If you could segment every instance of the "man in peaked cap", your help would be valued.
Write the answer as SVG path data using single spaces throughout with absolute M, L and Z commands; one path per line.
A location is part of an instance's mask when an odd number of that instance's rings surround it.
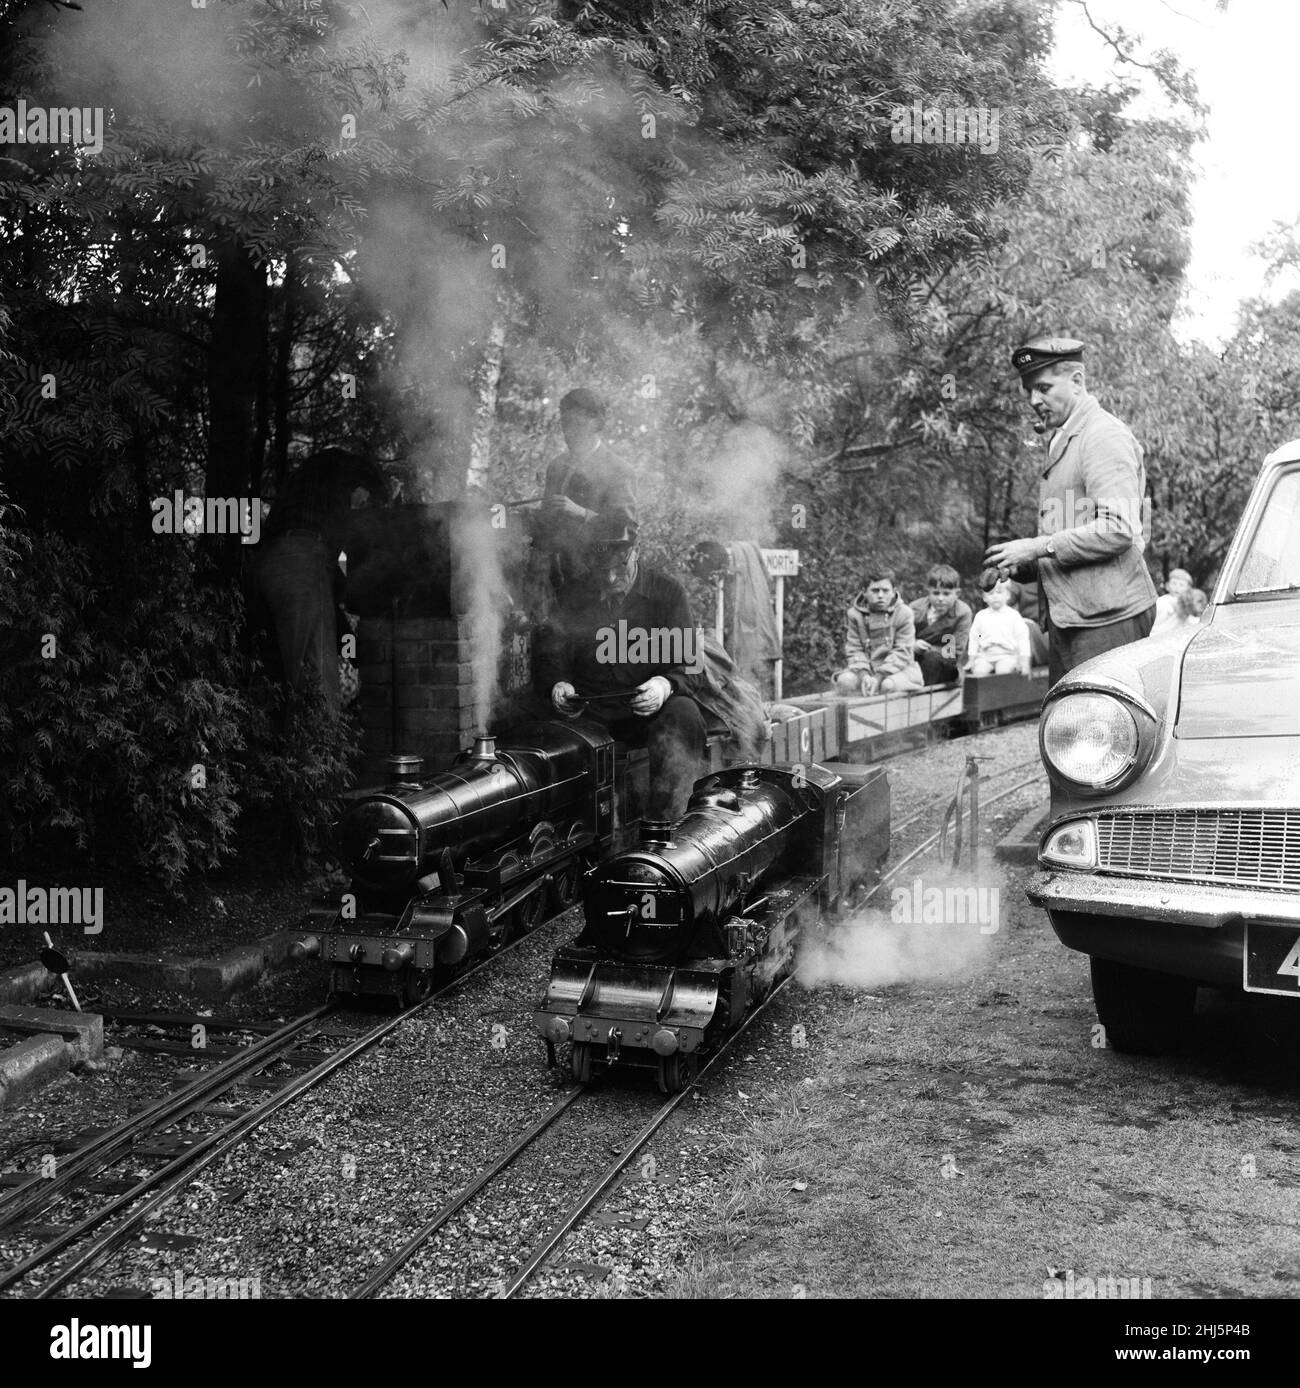
M 680 582 L 639 562 L 637 525 L 628 513 L 612 512 L 599 516 L 591 528 L 591 580 L 565 588 L 550 624 L 539 632 L 535 669 L 536 687 L 564 717 L 583 715 L 603 722 L 618 741 L 648 749 L 650 786 L 646 817 L 673 821 L 682 815 L 694 781 L 703 774 L 707 725 L 693 694 L 700 689 L 703 655 L 687 596 Z
M 1083 360 L 1084 344 L 1070 337 L 1038 337 L 1013 351 L 1011 360 L 1038 421 L 1034 428 L 1051 436 L 1041 467 L 1038 535 L 989 546 L 985 562 L 1024 582 L 1036 576 L 1043 592 L 1051 635 L 1049 674 L 1052 685 L 1071 668 L 1100 653 L 1148 636 L 1155 617 L 1156 591 L 1144 560 L 1143 512 L 1145 479 L 1142 450 L 1126 424 L 1105 410 L 1087 388 Z

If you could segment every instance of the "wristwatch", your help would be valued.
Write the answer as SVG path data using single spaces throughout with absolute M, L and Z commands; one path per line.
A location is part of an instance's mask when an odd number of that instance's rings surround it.
M 1044 553 L 1045 557 L 1055 557 L 1055 550 L 1053 540 L 1048 536 L 1046 540 Z

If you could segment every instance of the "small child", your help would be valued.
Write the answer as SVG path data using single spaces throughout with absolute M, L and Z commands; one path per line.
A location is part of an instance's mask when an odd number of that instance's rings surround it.
M 979 581 L 984 593 L 985 608 L 975 615 L 970 632 L 970 656 L 966 668 L 970 677 L 983 677 L 993 674 L 1030 673 L 1030 633 L 1025 619 L 1009 604 L 1010 580 L 998 577 L 996 570 L 987 570 Z
M 1165 585 L 1166 591 L 1156 599 L 1156 614 L 1150 636 L 1155 637 L 1180 629 L 1183 624 L 1178 615 L 1177 605 L 1180 598 L 1192 589 L 1192 577 L 1185 569 L 1177 568 L 1171 571 Z
M 1208 603 L 1207 595 L 1199 588 L 1192 588 L 1179 594 L 1176 600 L 1176 612 L 1179 629 L 1198 626 Z

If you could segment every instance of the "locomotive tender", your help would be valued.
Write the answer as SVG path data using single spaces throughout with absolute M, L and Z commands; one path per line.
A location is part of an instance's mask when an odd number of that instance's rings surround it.
M 737 1027 L 791 965 L 800 932 L 852 907 L 875 881 L 889 848 L 889 783 L 882 767 L 785 767 L 743 766 L 725 770 L 699 781 L 683 818 L 674 825 L 644 821 L 639 846 L 608 859 L 589 872 L 584 886 L 585 929 L 574 943 L 557 951 L 547 991 L 532 1019 L 554 1064 L 556 1046 L 569 1040 L 571 1072 L 580 1083 L 590 1079 L 595 1061 L 655 1066 L 660 1089 L 673 1094 L 691 1082 L 701 1053 Z
M 588 720 L 529 723 L 500 741 L 481 737 L 446 770 L 428 778 L 413 777 L 352 800 L 337 826 L 337 851 L 352 881 L 342 898 L 321 898 L 310 906 L 308 932 L 289 949 L 296 959 L 320 958 L 330 964 L 332 993 L 394 995 L 409 1007 L 433 991 L 435 971 L 533 928 L 548 913 L 573 903 L 581 870 L 610 849 L 614 830 L 614 743 L 603 726 Z

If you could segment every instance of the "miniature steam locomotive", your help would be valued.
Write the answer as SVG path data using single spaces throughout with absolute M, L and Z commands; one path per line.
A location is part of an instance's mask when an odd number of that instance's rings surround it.
M 580 1083 L 590 1079 L 595 1061 L 655 1066 L 660 1089 L 675 1094 L 694 1078 L 699 1055 L 736 1027 L 791 965 L 799 932 L 854 904 L 875 882 L 888 851 L 890 822 L 887 774 L 880 767 L 827 768 L 816 764 L 806 768 L 747 767 L 727 769 L 698 782 L 685 816 L 674 825 L 645 821 L 639 847 L 609 858 L 589 872 L 584 886 L 585 930 L 555 955 L 548 989 L 533 1018 L 554 1065 L 556 1046 L 569 1040 L 572 1073 Z
M 481 737 L 445 771 L 425 779 L 415 775 L 352 801 L 337 826 L 337 851 L 352 880 L 343 898 L 319 899 L 310 906 L 308 932 L 290 947 L 295 959 L 320 958 L 330 964 L 332 993 L 394 995 L 408 1007 L 430 995 L 438 966 L 449 966 L 536 926 L 544 917 L 573 903 L 582 871 L 610 850 L 615 829 L 613 740 L 599 723 L 578 720 L 527 724 L 497 744 Z

